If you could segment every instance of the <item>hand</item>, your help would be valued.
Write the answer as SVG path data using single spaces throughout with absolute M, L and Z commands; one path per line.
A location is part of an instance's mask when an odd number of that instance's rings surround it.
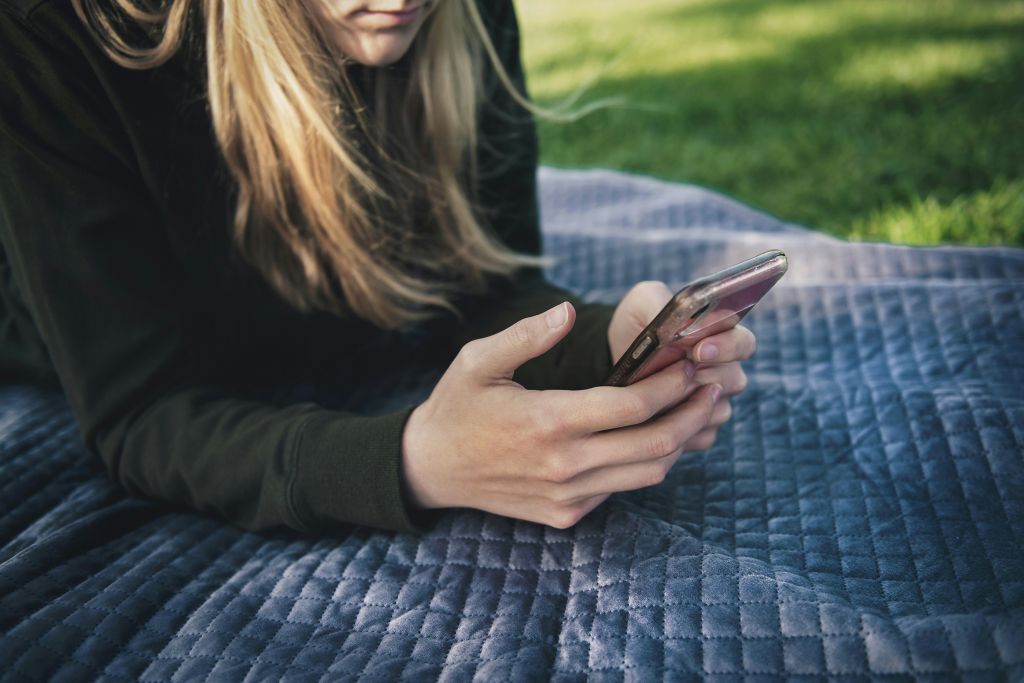
M 614 311 L 608 330 L 608 338 L 613 364 L 617 362 L 633 341 L 640 333 L 672 298 L 673 293 L 664 282 L 656 281 L 642 281 L 633 286 L 622 299 Z
M 708 426 L 721 387 L 712 385 L 693 390 L 694 365 L 682 360 L 629 387 L 597 387 L 580 391 L 528 391 L 512 380 L 514 371 L 525 362 L 546 352 L 567 334 L 575 322 L 575 310 L 566 302 L 542 314 L 522 320 L 498 334 L 471 342 L 464 346 L 426 401 L 412 412 L 403 433 L 403 470 L 408 490 L 415 503 L 425 508 L 470 507 L 566 529 L 614 492 L 640 488 L 661 482 L 686 443 Z M 693 396 L 681 404 L 684 394 Z
M 719 427 L 729 420 L 732 414 L 730 398 L 742 392 L 747 384 L 747 378 L 740 365 L 741 361 L 749 359 L 756 349 L 756 339 L 749 329 L 740 324 L 732 329 L 704 339 L 686 354 L 682 348 L 679 355 L 698 363 L 695 379 L 686 396 L 699 386 L 717 383 L 723 387 L 722 396 L 717 403 L 708 426 L 685 445 L 687 450 L 703 450 L 711 447 L 715 441 Z M 617 362 L 635 338 L 672 298 L 673 292 L 661 281 L 645 281 L 637 284 L 623 297 L 616 309 L 609 325 L 608 337 L 613 363 Z
M 739 362 L 751 358 L 756 348 L 756 338 L 749 329 L 739 324 L 732 329 L 706 338 L 690 350 L 690 358 L 698 362 L 693 389 L 701 385 L 716 384 L 722 386 L 723 390 L 707 427 L 700 432 L 686 444 L 688 450 L 703 450 L 711 447 L 717 439 L 717 430 L 732 417 L 731 398 L 745 390 L 748 380 Z

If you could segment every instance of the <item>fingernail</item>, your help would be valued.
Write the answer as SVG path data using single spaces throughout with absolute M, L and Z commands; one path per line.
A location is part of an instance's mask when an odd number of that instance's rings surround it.
M 699 349 L 699 361 L 704 362 L 712 361 L 718 356 L 719 352 L 718 348 L 714 344 L 706 343 Z
M 545 315 L 545 319 L 549 327 L 553 329 L 557 329 L 564 325 L 567 320 L 568 316 L 566 303 L 563 303 L 549 310 Z
M 721 385 L 717 384 L 713 384 L 711 389 L 713 402 L 717 402 L 721 395 L 723 389 Z

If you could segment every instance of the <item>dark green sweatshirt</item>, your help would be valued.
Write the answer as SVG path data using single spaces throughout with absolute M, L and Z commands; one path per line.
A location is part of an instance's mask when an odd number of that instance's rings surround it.
M 247 529 L 260 530 L 283 526 L 314 533 L 348 522 L 406 531 L 427 529 L 435 516 L 408 503 L 401 478 L 401 434 L 411 408 L 375 417 L 337 410 L 313 400 L 281 401 L 289 386 L 314 381 L 343 396 L 374 381 L 374 369 L 431 357 L 447 363 L 466 340 L 491 334 L 567 299 L 578 307 L 577 327 L 555 350 L 525 366 L 515 377 L 529 388 L 577 388 L 600 383 L 611 367 L 606 332 L 612 308 L 579 303 L 571 294 L 545 282 L 538 271 L 521 271 L 513 281 L 495 281 L 485 296 L 464 296 L 459 303 L 462 319 L 444 313 L 411 333 L 387 333 L 354 316 L 299 312 L 287 305 L 231 247 L 233 186 L 214 140 L 205 94 L 201 40 L 194 36 L 170 63 L 150 71 L 119 68 L 98 49 L 65 0 L 0 0 L 0 374 L 3 380 L 59 384 L 70 402 L 85 444 L 127 492 L 216 513 Z M 480 113 L 480 202 L 493 229 L 510 246 L 524 252 L 540 253 L 536 184 L 536 136 L 531 118 L 506 94 L 488 68 L 488 103 Z M 479 2 L 504 66 L 522 88 L 518 30 L 511 2 Z M 364 68 L 360 78 L 370 83 L 377 72 Z

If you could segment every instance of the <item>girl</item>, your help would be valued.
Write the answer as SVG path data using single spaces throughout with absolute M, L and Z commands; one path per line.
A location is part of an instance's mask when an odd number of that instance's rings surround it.
M 701 342 L 694 362 L 685 359 L 628 388 L 600 387 L 614 360 L 671 295 L 663 283 L 639 283 L 616 307 L 583 303 L 543 280 L 536 195 L 536 139 L 523 81 L 515 16 L 509 1 L 436 0 L 0 0 L 0 292 L 3 298 L 0 368 L 9 379 L 60 382 L 87 445 L 126 491 L 216 513 L 249 530 L 286 526 L 312 533 L 348 522 L 406 531 L 425 530 L 443 507 L 470 507 L 560 527 L 571 526 L 611 493 L 659 483 L 683 449 L 708 448 L 746 380 L 738 363 L 754 352 L 754 336 L 742 327 Z M 428 399 L 417 406 L 373 417 L 338 408 L 389 366 L 408 367 L 428 359 L 450 364 Z

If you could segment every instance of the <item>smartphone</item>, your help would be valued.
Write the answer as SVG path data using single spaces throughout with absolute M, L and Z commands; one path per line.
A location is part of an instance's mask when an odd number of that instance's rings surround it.
M 692 348 L 704 338 L 732 328 L 740 321 L 787 271 L 788 265 L 786 256 L 781 250 L 771 250 L 708 276 L 695 280 L 683 287 L 638 336 L 615 365 L 605 385 L 625 386 L 644 378 L 680 359 L 692 355 Z

